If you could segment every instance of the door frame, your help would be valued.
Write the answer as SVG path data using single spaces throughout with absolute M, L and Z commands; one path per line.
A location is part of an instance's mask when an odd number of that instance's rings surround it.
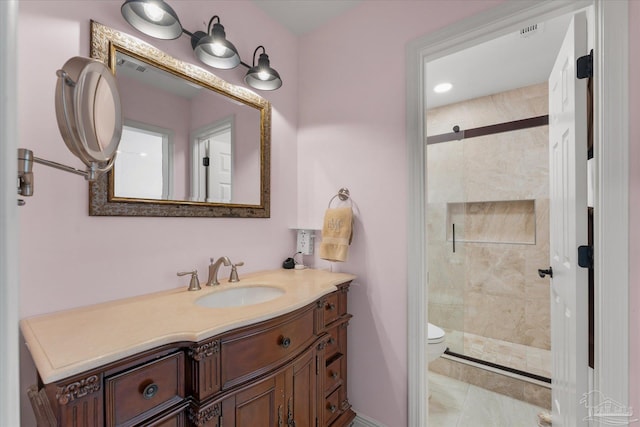
M 408 417 L 410 426 L 428 426 L 428 388 L 426 346 L 428 292 L 427 288 L 426 211 L 426 157 L 424 127 L 424 109 L 426 93 L 423 79 L 426 61 L 438 58 L 518 29 L 525 22 L 537 22 L 594 5 L 594 130 L 595 184 L 594 188 L 595 300 L 595 363 L 593 388 L 619 403 L 629 407 L 629 310 L 628 306 L 629 284 L 629 199 L 629 175 L 628 48 L 629 42 L 628 1 L 584 0 L 562 0 L 542 2 L 534 0 L 505 3 L 411 42 L 406 49 L 406 76 L 408 200 L 407 236 L 408 252 L 407 268 L 408 304 Z M 605 325 L 616 334 L 600 333 Z
M 0 93 L 3 94 L 0 107 L 0 273 L 0 354 L 0 418 L 0 425 L 20 426 L 20 413 L 19 366 L 19 243 L 19 221 L 17 203 L 18 196 L 16 188 L 18 132 L 17 101 L 17 46 L 18 0 L 0 1 Z

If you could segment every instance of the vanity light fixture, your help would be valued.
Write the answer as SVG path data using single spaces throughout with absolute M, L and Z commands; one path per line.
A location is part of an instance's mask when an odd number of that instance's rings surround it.
M 121 6 L 121 12 L 126 21 L 135 28 L 146 34 L 156 38 L 169 40 L 176 39 L 182 35 L 183 29 L 176 13 L 168 4 L 161 0 L 128 0 Z
M 244 80 L 247 84 L 257 89 L 264 90 L 275 90 L 282 86 L 282 81 L 277 71 L 270 67 L 270 63 L 269 58 L 263 46 L 258 46 L 255 50 L 253 56 L 253 65 L 246 73 Z M 259 49 L 263 49 L 258 61 L 258 65 L 256 67 L 255 60 L 256 54 Z
M 184 33 L 190 37 L 192 47 L 197 58 L 205 64 L 215 68 L 224 69 L 232 69 L 239 65 L 245 66 L 248 70 L 244 80 L 249 86 L 261 90 L 274 90 L 282 87 L 282 80 L 277 71 L 271 68 L 268 56 L 263 46 L 258 46 L 254 52 L 252 67 L 242 61 L 235 46 L 227 39 L 224 29 L 220 22 L 219 16 L 215 15 L 210 19 L 206 33 L 202 31 L 191 32 L 181 26 L 178 16 L 172 8 L 163 0 L 126 0 L 121 8 L 121 12 L 126 21 L 136 29 L 152 37 L 163 39 L 176 39 Z M 259 49 L 263 49 L 256 67 L 255 56 Z
M 216 15 L 209 21 L 207 33 L 199 31 L 195 32 L 191 39 L 192 46 L 197 57 L 204 63 L 213 67 L 223 69 L 232 69 L 241 63 L 240 57 L 234 45 L 226 39 L 224 28 L 220 23 L 220 18 Z M 212 23 L 216 18 L 218 22 Z

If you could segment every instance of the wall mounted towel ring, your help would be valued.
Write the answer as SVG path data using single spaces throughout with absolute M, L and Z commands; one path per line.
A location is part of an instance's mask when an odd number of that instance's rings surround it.
M 328 205 L 329 209 L 331 207 L 331 203 L 337 198 L 342 201 L 349 201 L 349 202 L 353 207 L 353 203 L 350 197 L 350 193 L 348 189 L 343 187 L 342 189 L 341 187 L 337 194 L 332 197 L 329 202 Z

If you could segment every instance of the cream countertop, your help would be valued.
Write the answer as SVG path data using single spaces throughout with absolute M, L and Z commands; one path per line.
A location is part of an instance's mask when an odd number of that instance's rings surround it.
M 237 328 L 273 318 L 300 308 L 337 289 L 336 285 L 355 279 L 354 275 L 309 269 L 301 270 L 287 270 L 283 269 L 243 275 L 239 283 L 224 283 L 216 287 L 203 286 L 201 291 L 187 291 L 187 287 L 131 298 L 22 319 L 20 325 L 22 332 L 42 380 L 46 384 L 95 368 L 161 345 L 184 341 L 197 342 Z M 229 308 L 207 308 L 195 304 L 195 299 L 236 286 L 267 285 L 283 289 L 285 294 L 273 300 L 253 305 Z

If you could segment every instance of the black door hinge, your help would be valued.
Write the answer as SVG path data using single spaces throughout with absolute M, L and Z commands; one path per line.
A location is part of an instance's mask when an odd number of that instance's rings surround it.
M 593 77 L 593 48 L 589 54 L 578 58 L 576 66 L 577 72 L 577 78 L 580 79 L 589 78 Z
M 578 265 L 583 268 L 593 268 L 593 247 L 589 246 L 583 246 L 578 246 Z

